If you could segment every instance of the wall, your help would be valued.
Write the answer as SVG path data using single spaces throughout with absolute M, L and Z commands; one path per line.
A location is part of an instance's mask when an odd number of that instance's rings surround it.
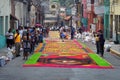
M 5 34 L 8 30 L 10 26 L 9 22 L 10 20 L 10 15 L 11 9 L 10 4 L 11 6 L 10 0 L 0 0 L 0 48 L 2 48 L 6 45 L 6 41 Z
M 111 22 L 111 26 L 112 26 L 112 35 L 114 35 L 112 36 L 113 41 L 119 41 L 120 44 L 120 18 L 118 16 L 120 16 L 120 0 L 116 0 L 118 2 L 112 3 L 113 2 L 113 0 L 110 0 L 110 13 L 112 17 L 110 17 L 110 20 L 112 20 Z M 113 19 L 113 20 L 112 19 Z M 115 30 L 116 29 L 116 30 Z
M 7 30 L 8 30 L 10 26 L 9 27 L 10 23 L 9 25 L 10 16 L 10 10 L 11 12 L 10 7 L 10 1 L 8 0 L 1 0 L 0 5 L 0 16 L 3 16 L 3 26 L 0 25 L 0 31 L 1 29 L 0 34 L 4 35 Z M 6 20 L 6 16 L 7 18 L 9 20 Z M 6 25 L 7 23 L 8 25 Z M 7 21 L 7 22 L 6 23 L 6 21 Z
M 15 9 L 15 15 L 19 20 L 19 25 L 23 25 L 23 3 L 19 2 L 16 2 Z
M 113 10 L 115 15 L 120 15 L 120 0 L 116 0 L 119 1 L 113 5 Z

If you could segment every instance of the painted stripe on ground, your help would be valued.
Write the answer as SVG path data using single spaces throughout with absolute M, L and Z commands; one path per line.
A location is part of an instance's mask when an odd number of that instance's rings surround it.
M 31 56 L 25 63 L 26 64 L 36 64 L 37 61 L 42 54 L 43 53 L 38 52 L 36 55 L 36 53 Z
M 96 54 L 87 54 L 100 66 L 107 66 L 105 67 L 110 66 L 111 66 L 111 64 L 107 62 L 107 61 Z

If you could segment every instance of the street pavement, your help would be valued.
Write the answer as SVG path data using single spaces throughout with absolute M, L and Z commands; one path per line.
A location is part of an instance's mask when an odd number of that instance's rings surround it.
M 22 56 L 18 57 L 7 63 L 4 67 L 0 67 L 0 80 L 120 80 L 120 57 L 119 57 L 114 54 L 109 53 L 111 52 L 105 52 L 104 56 L 104 60 L 105 59 L 113 65 L 114 69 L 98 69 L 82 68 L 57 68 L 41 67 L 22 67 L 22 66 L 25 61 L 21 59 L 23 58 Z M 85 44 L 95 52 L 96 52 L 96 50 L 95 45 L 90 42 L 85 42 Z M 0 53 L 4 51 L 6 51 L 5 47 L 4 49 L 1 50 Z

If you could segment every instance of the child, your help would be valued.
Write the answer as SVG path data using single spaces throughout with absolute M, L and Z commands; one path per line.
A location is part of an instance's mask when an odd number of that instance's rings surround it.
M 28 39 L 27 40 L 27 36 L 24 36 L 23 41 L 23 60 L 27 60 L 28 58 L 28 52 L 30 52 L 30 43 Z

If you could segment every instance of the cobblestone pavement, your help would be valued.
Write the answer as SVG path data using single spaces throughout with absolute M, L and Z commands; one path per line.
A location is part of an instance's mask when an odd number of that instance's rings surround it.
M 114 66 L 114 69 L 97 69 L 81 68 L 56 68 L 40 67 L 22 67 L 22 65 L 24 62 L 24 60 L 22 60 L 22 56 L 19 57 L 14 59 L 8 63 L 8 64 L 3 67 L 0 67 L 0 80 L 120 80 L 120 57 L 117 56 L 108 52 L 105 52 L 104 56 L 104 60 L 105 59 L 109 62 Z M 90 49 L 91 48 L 94 51 L 96 51 L 95 45 L 94 45 L 90 43 L 86 43 Z

